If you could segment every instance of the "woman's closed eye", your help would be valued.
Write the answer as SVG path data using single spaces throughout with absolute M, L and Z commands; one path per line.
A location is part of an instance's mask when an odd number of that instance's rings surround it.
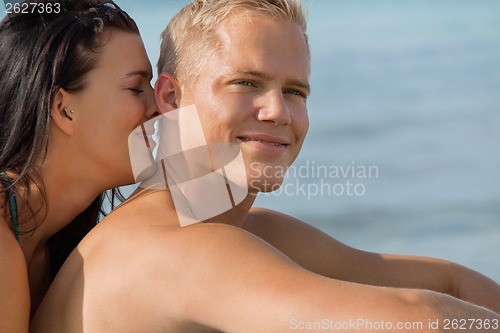
M 138 95 L 144 92 L 145 91 L 139 88 L 128 88 L 128 90 L 130 90 L 134 95 Z

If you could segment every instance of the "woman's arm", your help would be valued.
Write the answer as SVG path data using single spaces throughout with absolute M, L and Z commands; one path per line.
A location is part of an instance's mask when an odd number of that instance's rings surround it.
M 8 332 L 17 333 L 28 332 L 29 323 L 30 305 L 29 287 L 25 260 L 21 249 L 11 231 L 6 224 L 2 217 L 0 217 L 0 332 Z

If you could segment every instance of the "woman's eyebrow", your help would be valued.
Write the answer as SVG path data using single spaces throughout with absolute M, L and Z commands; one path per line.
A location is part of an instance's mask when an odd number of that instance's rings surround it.
M 136 75 L 140 76 L 144 78 L 152 78 L 152 72 L 147 70 L 136 70 L 138 71 L 134 71 L 127 73 L 124 77 L 125 79 Z

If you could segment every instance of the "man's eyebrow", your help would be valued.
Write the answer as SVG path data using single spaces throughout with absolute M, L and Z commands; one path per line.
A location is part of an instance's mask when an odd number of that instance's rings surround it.
M 147 79 L 148 78 L 152 78 L 152 72 L 147 70 L 136 70 L 138 71 L 133 71 L 126 74 L 124 76 L 125 79 L 130 77 L 135 76 L 137 75 Z
M 270 76 L 266 74 L 261 72 L 251 71 L 237 71 L 233 74 L 241 75 L 245 75 L 254 76 L 263 79 L 271 79 L 271 77 Z
M 304 89 L 309 93 L 310 93 L 311 88 L 309 83 L 298 80 L 291 79 L 286 81 L 287 84 L 295 86 Z M 265 73 L 253 71 L 238 71 L 233 74 L 243 75 L 247 75 L 257 77 L 263 79 L 271 79 L 271 77 Z

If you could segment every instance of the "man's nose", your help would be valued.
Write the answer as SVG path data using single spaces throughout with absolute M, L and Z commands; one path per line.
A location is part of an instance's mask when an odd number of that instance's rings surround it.
M 274 90 L 267 93 L 264 98 L 262 107 L 258 110 L 257 119 L 260 121 L 271 122 L 277 125 L 290 125 L 291 121 L 291 117 L 289 109 L 287 104 L 281 91 Z

